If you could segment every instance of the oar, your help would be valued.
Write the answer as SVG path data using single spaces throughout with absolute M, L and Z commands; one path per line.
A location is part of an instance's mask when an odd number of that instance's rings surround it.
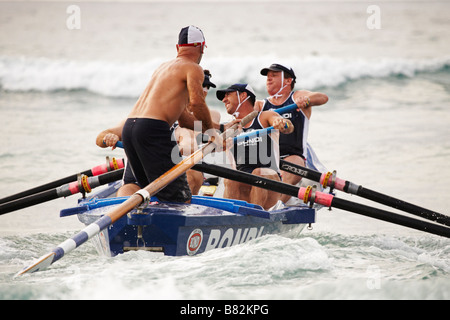
M 8 202 L 34 194 L 54 188 L 56 188 L 64 184 L 76 181 L 79 175 L 96 176 L 110 171 L 124 168 L 124 159 L 120 159 L 116 160 L 114 157 L 110 161 L 108 156 L 107 159 L 106 164 L 99 165 L 92 168 L 79 173 L 68 176 L 31 189 L 0 199 L 0 204 Z
M 268 134 L 273 130 L 274 130 L 274 127 L 272 126 L 258 130 L 253 131 L 244 133 L 238 136 L 234 137 L 234 143 L 238 143 L 244 141 L 246 141 L 254 137 L 267 135 Z
M 446 215 L 424 208 L 418 206 L 390 196 L 377 192 L 345 180 L 336 177 L 334 173 L 322 173 L 288 162 L 284 160 L 280 160 L 280 169 L 320 183 L 324 188 L 328 186 L 332 189 L 336 188 L 341 191 L 359 196 L 409 213 L 450 227 L 450 217 Z M 281 114 L 291 110 L 290 108 L 297 106 L 293 104 L 288 106 L 274 110 L 275 111 Z M 269 133 L 269 131 L 263 132 L 264 128 L 260 134 Z
M 84 243 L 92 237 L 98 234 L 104 229 L 115 222 L 130 211 L 145 201 L 149 200 L 151 196 L 155 194 L 193 166 L 209 153 L 213 151 L 216 145 L 211 141 L 186 158 L 148 185 L 131 196 L 125 201 L 88 226 L 71 238 L 66 240 L 50 252 L 43 256 L 31 265 L 18 273 L 17 276 L 46 269 L 52 264 L 60 259 L 66 254 L 70 252 Z M 235 129 L 239 124 L 235 124 L 221 135 L 225 139 L 235 134 Z M 253 119 L 257 114 L 256 110 L 242 119 L 241 123 L 244 125 Z
M 272 126 L 258 130 L 253 131 L 246 133 L 244 133 L 236 137 L 234 137 L 234 142 L 236 142 L 242 140 L 251 138 L 255 136 L 261 136 L 267 134 L 268 134 L 275 128 Z M 293 104 L 277 109 L 273 109 L 273 111 L 278 112 L 276 113 L 282 114 L 293 110 L 299 107 L 295 104 Z M 123 142 L 121 141 L 117 141 L 116 146 L 116 147 L 121 148 L 123 148 Z
M 247 132 L 238 136 L 234 138 L 234 142 L 241 142 L 241 141 L 250 139 L 257 136 L 261 136 L 269 134 L 275 128 L 272 126 L 261 129 L 249 132 Z M 282 114 L 293 110 L 298 108 L 299 107 L 295 104 L 290 104 L 290 105 L 277 109 L 273 109 L 272 111 Z
M 400 225 L 425 232 L 450 238 L 450 228 L 424 221 L 400 215 L 379 209 L 337 198 L 331 194 L 316 191 L 314 187 L 301 188 L 281 182 L 257 176 L 244 172 L 202 162 L 202 164 L 196 164 L 192 169 L 232 180 L 233 180 L 261 188 L 297 197 L 307 203 L 317 203 L 327 207 L 333 207 L 370 217 Z
M 271 110 L 280 114 L 282 114 L 293 110 L 298 108 L 298 107 L 295 103 L 293 104 L 287 105 L 287 106 L 276 109 L 271 109 Z
M 346 180 L 336 177 L 335 173 L 321 173 L 311 169 L 288 162 L 284 160 L 280 160 L 280 169 L 303 177 L 320 183 L 324 188 L 328 186 L 332 189 L 336 188 L 338 190 L 351 194 L 357 195 L 362 197 L 412 214 L 450 227 L 450 217 L 446 215 L 426 209 L 404 201 L 363 187 Z
M 85 175 L 80 175 L 77 181 L 62 185 L 56 188 L 47 190 L 21 198 L 6 203 L 0 204 L 0 215 L 41 203 L 62 197 L 66 197 L 78 193 L 90 192 L 92 189 L 102 185 L 116 181 L 121 179 L 123 175 L 124 169 L 115 170 L 98 176 L 89 177 Z

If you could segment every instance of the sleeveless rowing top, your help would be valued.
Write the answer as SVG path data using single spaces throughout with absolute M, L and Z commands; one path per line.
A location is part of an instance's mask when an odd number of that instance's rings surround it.
M 283 117 L 290 120 L 294 126 L 294 131 L 290 134 L 280 134 L 279 140 L 280 156 L 281 157 L 292 155 L 298 155 L 306 159 L 306 148 L 309 126 L 309 120 L 301 110 L 298 112 L 293 110 L 280 115 Z M 264 99 L 264 103 L 262 109 L 263 111 L 270 110 L 275 110 L 295 103 L 293 99 L 293 95 L 294 91 L 292 91 L 287 100 L 280 105 L 273 105 L 268 99 Z
M 269 134 L 254 135 L 249 137 L 244 135 L 257 130 L 264 129 L 259 120 L 260 112 L 256 118 L 254 119 L 249 127 L 243 129 L 243 133 L 237 136 L 231 149 L 233 155 L 236 163 L 236 169 L 250 173 L 257 168 L 271 168 L 277 172 L 279 171 L 278 164 L 278 148 L 277 143 L 273 140 Z

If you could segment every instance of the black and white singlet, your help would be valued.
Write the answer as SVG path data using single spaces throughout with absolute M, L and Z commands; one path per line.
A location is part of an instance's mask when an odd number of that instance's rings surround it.
M 298 155 L 305 159 L 306 159 L 306 148 L 309 126 L 309 120 L 301 110 L 298 112 L 294 109 L 293 111 L 287 112 L 281 115 L 283 117 L 290 120 L 294 126 L 294 131 L 290 134 L 280 134 L 279 141 L 280 157 L 282 158 L 291 155 Z M 278 109 L 295 103 L 293 99 L 293 90 L 286 101 L 280 105 L 273 105 L 268 99 L 264 99 L 264 103 L 262 109 L 264 111 Z
M 274 142 L 270 135 L 264 134 L 248 137 L 243 137 L 242 135 L 253 131 L 262 129 L 264 128 L 259 121 L 260 112 L 248 128 L 243 128 L 243 133 L 237 136 L 237 141 L 235 141 L 233 146 L 230 151 L 232 152 L 236 163 L 237 170 L 244 171 L 250 173 L 257 168 L 271 168 L 277 172 L 279 171 L 278 162 L 278 144 Z

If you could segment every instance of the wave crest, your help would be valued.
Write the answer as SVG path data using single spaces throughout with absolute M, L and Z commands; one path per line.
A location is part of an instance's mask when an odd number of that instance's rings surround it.
M 159 59 L 142 62 L 83 61 L 51 60 L 46 58 L 16 57 L 0 57 L 0 89 L 7 91 L 17 91 L 21 92 L 34 91 L 48 92 L 66 90 L 86 90 L 93 93 L 110 97 L 126 97 L 137 98 L 145 87 L 153 72 L 163 61 Z M 347 82 L 365 78 L 383 78 L 393 76 L 401 76 L 412 77 L 421 72 L 436 72 L 450 67 L 450 57 L 417 60 L 401 59 L 381 59 L 377 60 L 349 59 L 319 56 L 312 56 L 301 58 L 278 59 L 273 57 L 265 56 L 261 57 L 221 57 L 208 59 L 206 64 L 201 63 L 204 68 L 210 69 L 213 75 L 212 81 L 219 87 L 224 87 L 233 83 L 242 82 L 249 83 L 258 91 L 265 91 L 265 77 L 260 75 L 260 70 L 274 62 L 280 62 L 291 66 L 295 71 L 298 77 L 297 86 L 311 90 L 323 87 L 333 87 L 345 84 Z

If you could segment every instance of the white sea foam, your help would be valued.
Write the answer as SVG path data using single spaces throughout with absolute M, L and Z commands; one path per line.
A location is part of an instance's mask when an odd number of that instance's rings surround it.
M 42 58 L 31 58 L 27 57 L 17 58 L 0 56 L 0 88 L 7 91 L 37 91 L 48 92 L 66 90 L 86 90 L 96 94 L 112 97 L 138 97 L 150 78 L 152 73 L 162 61 L 158 59 L 142 62 L 81 61 L 53 60 Z M 265 77 L 260 75 L 260 70 L 274 62 L 280 62 L 292 66 L 297 74 L 299 86 L 303 88 L 312 89 L 338 86 L 350 81 L 366 78 L 383 78 L 391 76 L 399 76 L 412 77 L 419 72 L 434 72 L 450 67 L 450 57 L 422 60 L 394 59 L 384 59 L 373 61 L 361 59 L 358 60 L 317 56 L 310 56 L 303 58 L 291 58 L 279 61 L 273 56 L 263 56 L 261 57 L 221 57 L 208 59 L 202 64 L 204 68 L 210 69 L 213 75 L 212 81 L 220 87 L 224 87 L 234 83 L 243 82 L 250 83 L 258 91 L 264 91 Z

